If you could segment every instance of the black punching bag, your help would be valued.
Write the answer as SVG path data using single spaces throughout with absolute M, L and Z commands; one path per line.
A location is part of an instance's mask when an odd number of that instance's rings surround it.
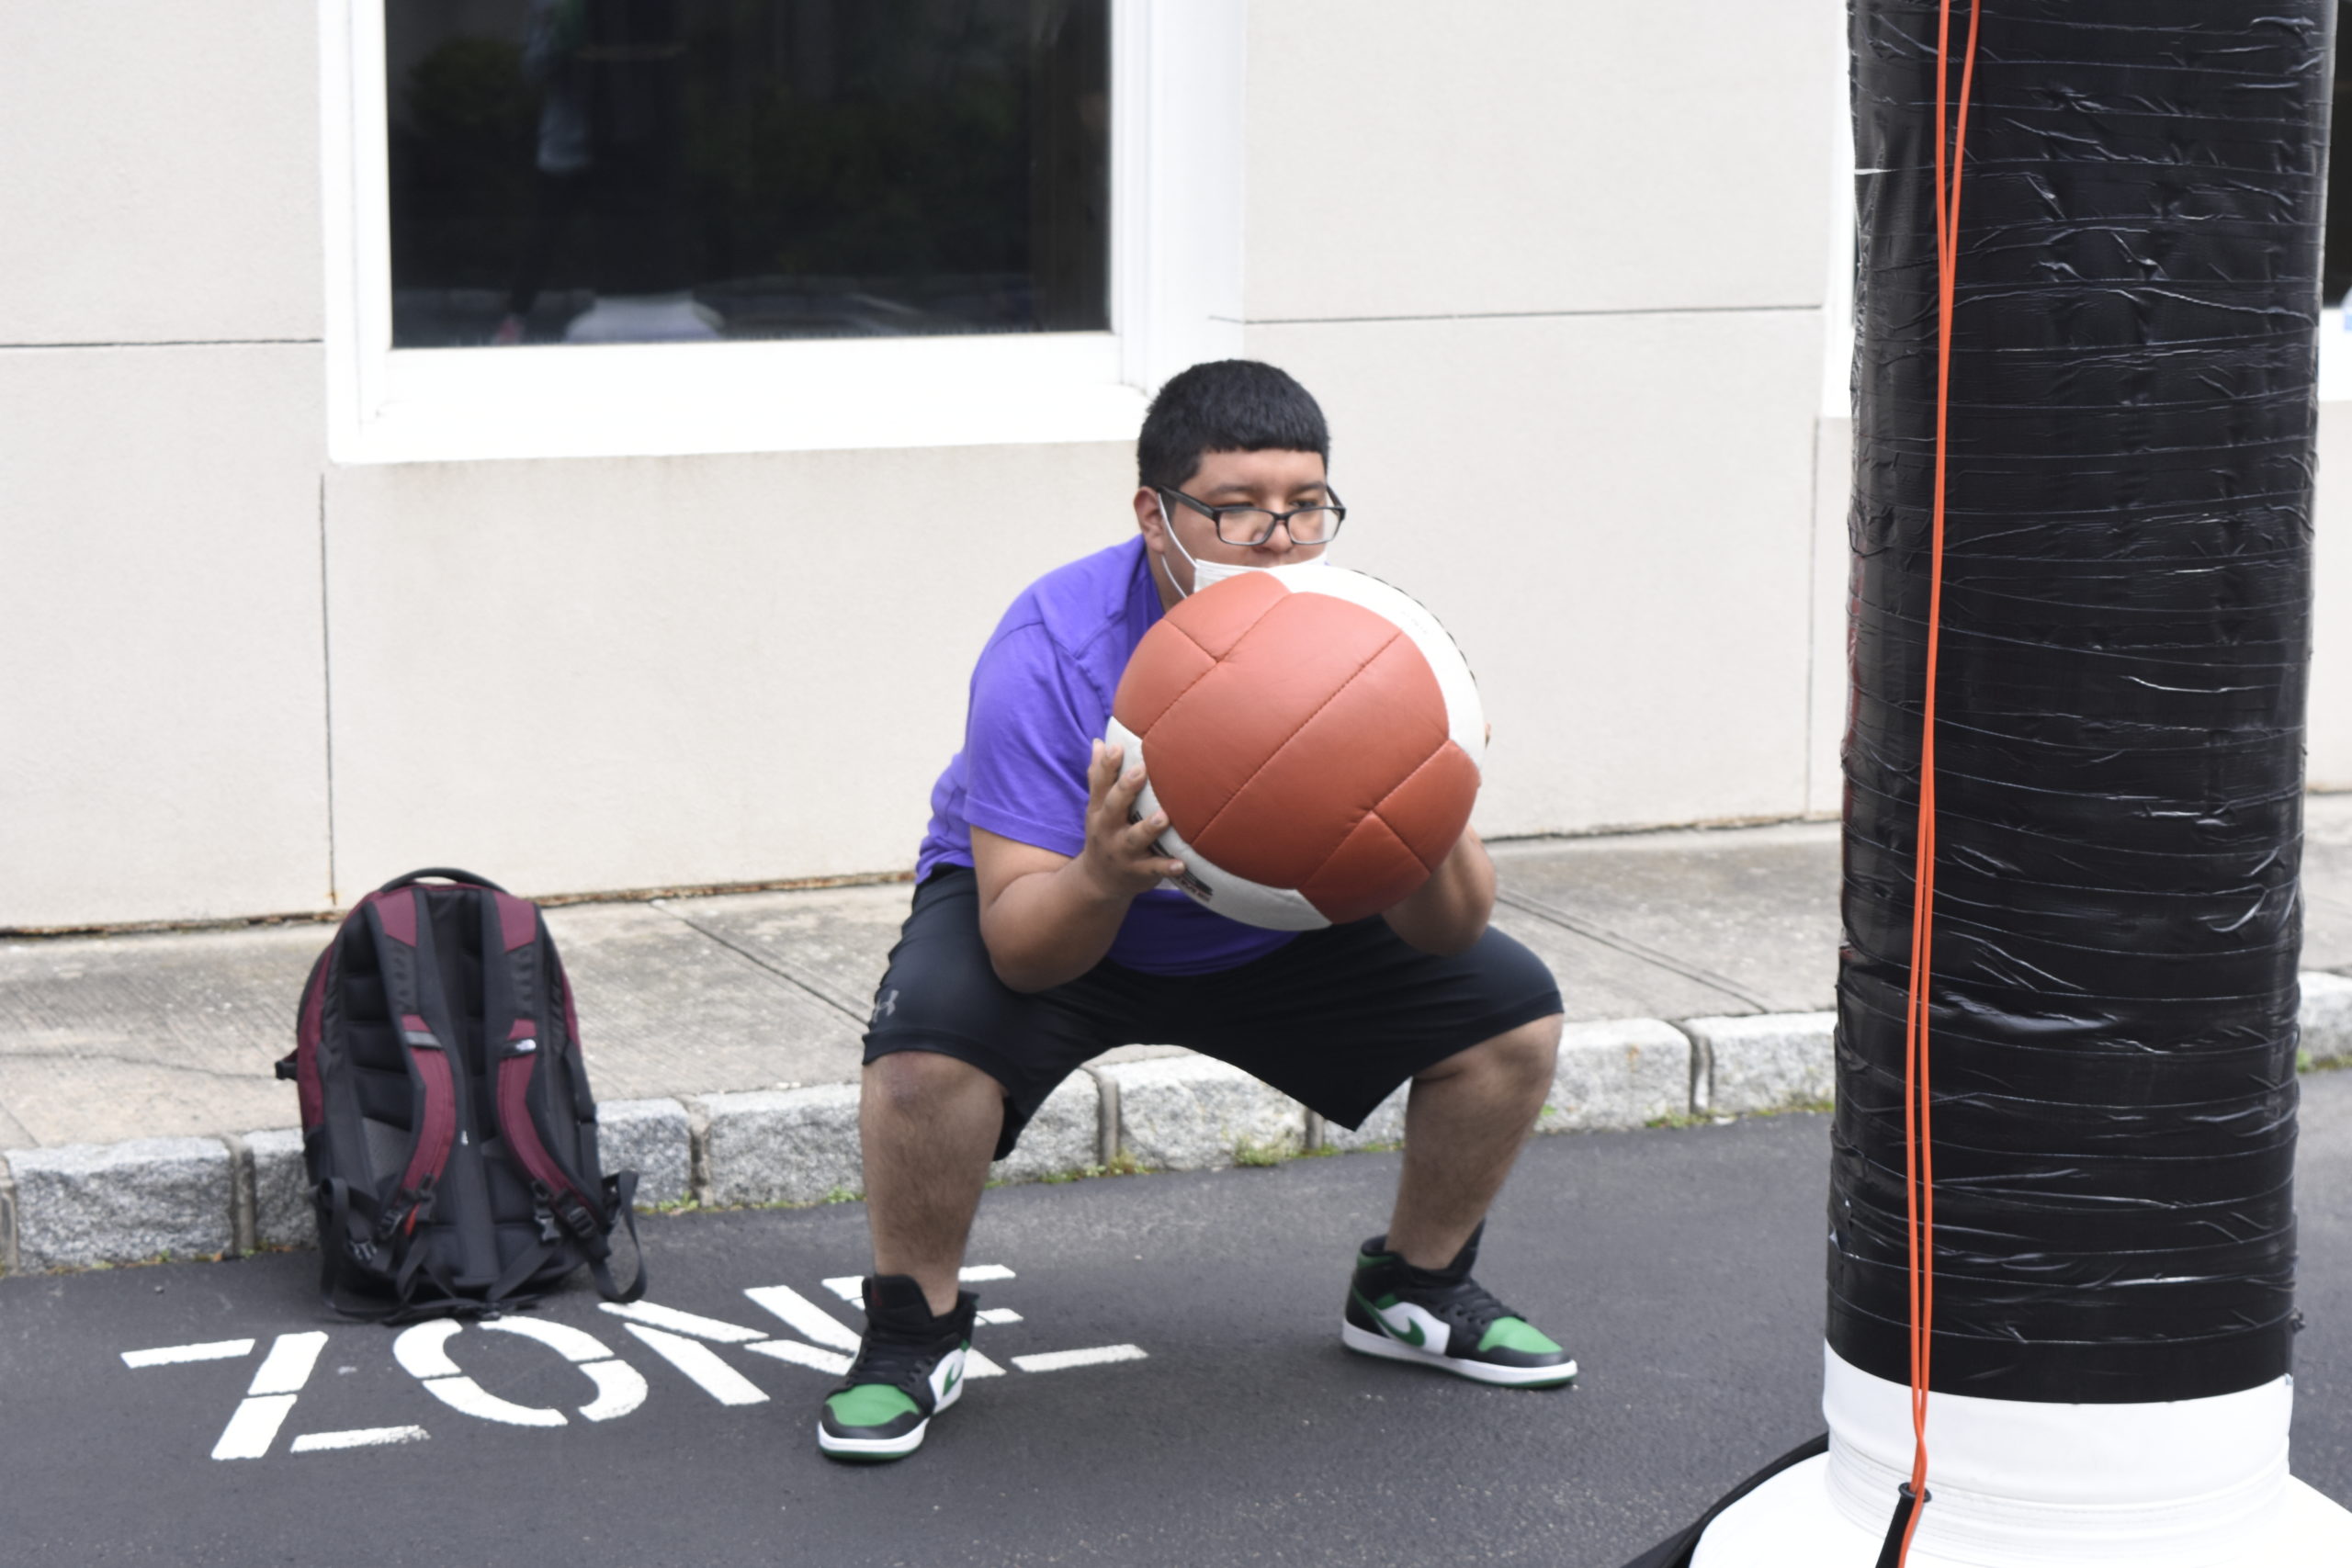
M 1983 0 L 1953 257 L 1928 995 L 1934 1221 L 1927 1490 L 1909 1563 L 2130 1562 L 2139 1568 L 2352 1563 L 2352 1517 L 2289 1477 L 2302 735 L 2309 642 L 2315 356 L 2330 74 L 2331 0 Z M 1825 1397 L 1829 1452 L 1785 1470 L 1718 1517 L 1696 1545 L 1698 1568 L 1860 1568 L 1894 1559 L 1888 1527 L 1914 1460 L 1905 1102 L 1939 403 L 1938 0 L 1855 0 L 1851 20 L 1858 243 L 1850 713 Z M 1955 0 L 1944 71 L 1956 113 L 1971 5 Z

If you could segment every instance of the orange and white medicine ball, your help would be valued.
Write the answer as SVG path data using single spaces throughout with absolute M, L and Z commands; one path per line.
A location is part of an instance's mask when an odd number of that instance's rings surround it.
M 1479 783 L 1485 728 L 1474 679 L 1457 647 L 1425 608 L 1393 586 L 1344 569 L 1311 565 L 1245 573 L 1185 598 L 1141 639 L 1120 682 L 1106 738 L 1148 772 L 1136 819 L 1160 810 L 1170 818 L 1159 848 L 1185 863 L 1182 889 L 1205 907 L 1250 925 L 1302 931 L 1361 919 L 1388 908 L 1420 886 L 1450 852 L 1468 822 Z

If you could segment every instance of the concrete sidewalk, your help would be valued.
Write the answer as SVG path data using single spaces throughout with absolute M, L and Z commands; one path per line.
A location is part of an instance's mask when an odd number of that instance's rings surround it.
M 243 1132 L 294 1124 L 294 1092 L 271 1077 L 271 1064 L 291 1047 L 294 1006 L 306 972 L 333 928 L 301 924 L 237 931 L 0 942 L 0 1149 Z M 550 908 L 545 915 L 576 985 L 592 1081 L 604 1100 L 792 1088 L 854 1080 L 866 1014 L 910 893 L 900 885 Z M 1811 1011 L 1830 1006 L 1837 953 L 1837 827 L 1826 824 L 1508 843 L 1496 847 L 1505 897 L 1496 922 L 1540 953 L 1559 977 L 1572 1020 Z
M 653 1196 L 756 1202 L 856 1189 L 853 1106 L 854 1083 L 864 1020 L 910 893 L 902 885 L 559 907 L 546 914 L 576 983 L 589 1066 L 616 1150 L 647 1167 Z M 1502 891 L 1495 922 L 1541 953 L 1558 976 L 1584 1066 L 1564 1063 L 1559 1126 L 1616 1125 L 1655 1115 L 1747 1110 L 1826 1098 L 1826 1030 L 1838 952 L 1838 828 L 1831 822 L 1511 842 L 1496 846 Z M 107 1167 L 104 1147 L 138 1140 L 209 1140 L 169 1147 L 242 1192 L 235 1224 L 185 1235 L 156 1230 L 100 1255 L 27 1242 L 24 1263 L 111 1259 L 126 1245 L 187 1252 L 217 1232 L 237 1246 L 298 1237 L 305 1218 L 286 1190 L 300 1145 L 268 1131 L 293 1126 L 296 1097 L 271 1066 L 290 1046 L 295 999 L 330 927 L 298 925 L 230 931 L 0 942 L 0 1153 L 14 1172 L 18 1228 L 37 1229 L 33 1192 Z M 1144 1163 L 1177 1167 L 1396 1135 L 1393 1112 L 1351 1138 L 1291 1114 L 1270 1090 L 1258 1100 L 1214 1064 L 1148 1046 L 1122 1051 L 1051 1103 L 1012 1178 L 1104 1163 L 1123 1148 Z M 2306 971 L 2352 971 L 2352 794 L 2312 798 L 2305 855 Z M 2352 980 L 2317 976 L 2306 987 L 2321 1054 L 2352 1053 Z M 255 1185 L 280 1187 L 277 1218 L 253 1216 Z M 61 1210 L 46 1227 L 59 1240 L 80 1221 Z M 1183 1125 L 1153 1126 L 1155 1095 Z

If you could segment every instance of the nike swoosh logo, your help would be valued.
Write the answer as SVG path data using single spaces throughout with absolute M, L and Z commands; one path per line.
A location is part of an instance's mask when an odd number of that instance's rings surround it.
M 951 1370 L 943 1387 L 941 1395 L 943 1399 L 954 1390 L 960 1379 L 961 1374 L 959 1370 Z
M 1424 1348 L 1427 1335 L 1419 1322 L 1408 1319 L 1407 1328 L 1401 1331 L 1392 1323 L 1387 1314 L 1359 1292 L 1356 1298 L 1381 1327 L 1390 1337 L 1415 1348 Z

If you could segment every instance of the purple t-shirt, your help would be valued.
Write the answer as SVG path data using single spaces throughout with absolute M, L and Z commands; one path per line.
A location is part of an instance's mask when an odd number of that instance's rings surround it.
M 1030 585 L 1007 611 L 979 658 L 972 677 L 965 743 L 933 787 L 932 818 L 918 857 L 918 880 L 942 864 L 972 865 L 971 827 L 1074 858 L 1084 849 L 1090 743 L 1104 735 L 1118 682 L 1137 642 L 1163 614 L 1140 536 L 1063 566 Z M 1236 966 L 1278 948 L 1294 934 L 1248 926 L 1215 913 L 1173 889 L 1159 887 L 1136 898 L 1107 956 L 1125 967 L 1164 975 L 1205 973 Z

